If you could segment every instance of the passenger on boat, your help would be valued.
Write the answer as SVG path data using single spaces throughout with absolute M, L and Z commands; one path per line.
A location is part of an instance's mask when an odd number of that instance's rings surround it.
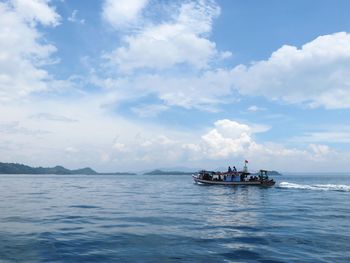
M 232 171 L 231 167 L 229 165 L 228 170 L 228 172 L 231 173 Z
M 233 172 L 235 172 L 236 174 L 237 170 L 235 166 L 234 165 L 233 168 Z
M 243 182 L 245 181 L 245 178 L 243 172 L 240 176 L 240 181 Z
M 205 180 L 212 180 L 211 176 L 207 173 L 204 173 L 203 178 Z

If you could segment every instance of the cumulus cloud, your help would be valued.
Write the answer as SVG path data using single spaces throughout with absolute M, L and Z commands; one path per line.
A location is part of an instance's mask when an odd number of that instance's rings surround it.
M 13 0 L 12 2 L 17 14 L 25 20 L 31 23 L 36 23 L 38 22 L 46 26 L 50 25 L 55 26 L 59 24 L 60 16 L 56 12 L 54 8 L 48 5 L 49 1 L 47 0 Z
M 182 144 L 182 147 L 187 154 L 189 160 L 193 162 L 202 162 L 206 159 L 208 163 L 229 162 L 246 159 L 251 160 L 255 167 L 270 167 L 267 169 L 288 169 L 296 171 L 300 171 L 304 169 L 308 169 L 308 162 L 312 163 L 321 161 L 331 157 L 339 155 L 328 146 L 323 144 L 311 144 L 305 149 L 288 148 L 281 144 L 269 143 L 258 143 L 254 137 L 255 131 L 251 125 L 243 124 L 233 120 L 223 119 L 215 122 L 214 127 L 204 134 L 195 142 Z
M 128 27 L 137 23 L 140 18 L 140 14 L 145 7 L 148 3 L 148 0 L 106 0 L 103 5 L 103 9 L 102 14 L 103 19 L 117 29 Z
M 93 95 L 82 98 L 66 98 L 62 100 L 49 99 L 45 101 L 31 97 L 23 103 L 0 104 L 0 134 L 1 140 L 0 155 L 4 157 L 4 161 L 13 161 L 37 165 L 53 165 L 60 164 L 70 167 L 92 166 L 98 170 L 111 171 L 118 169 L 141 169 L 147 167 L 151 167 L 160 162 L 167 166 L 180 158 L 181 153 L 178 149 L 182 143 L 178 141 L 190 135 L 175 130 L 171 130 L 156 124 L 138 123 L 128 120 L 116 115 L 107 114 L 106 108 L 102 107 L 106 97 Z M 49 114 L 39 114 L 43 108 L 47 109 Z M 66 121 L 74 118 L 80 121 Z
M 273 100 L 282 100 L 291 103 L 304 103 L 312 107 L 317 107 L 322 106 L 330 109 L 350 107 L 350 34 L 343 32 L 321 36 L 304 45 L 299 50 L 297 47 L 286 45 L 274 52 L 268 60 L 258 61 L 249 66 L 239 65 L 232 70 L 232 77 L 233 85 L 238 89 L 241 94 L 253 96 L 262 95 Z
M 228 71 L 222 70 L 217 70 L 215 71 L 205 71 L 197 75 L 183 76 L 171 76 L 159 74 L 143 74 L 131 77 L 124 77 L 113 80 L 94 80 L 97 84 L 113 90 L 118 90 L 119 93 L 123 93 L 122 97 L 133 96 L 140 97 L 148 95 L 155 95 L 164 102 L 165 105 L 156 109 L 164 109 L 169 106 L 179 106 L 188 109 L 194 108 L 206 111 L 214 112 L 217 111 L 216 105 L 224 103 L 233 102 L 234 100 L 229 97 L 232 93 L 230 76 Z
M 212 158 L 228 158 L 226 157 L 242 154 L 247 151 L 250 147 L 254 147 L 254 143 L 251 137 L 252 132 L 251 128 L 247 125 L 238 123 L 238 122 L 225 119 L 214 122 L 215 128 L 206 134 L 202 136 L 204 152 Z
M 91 166 L 100 171 L 135 170 L 154 168 L 160 165 L 172 167 L 178 165 L 192 167 L 214 168 L 246 159 L 250 160 L 253 166 L 259 168 L 264 167 L 270 169 L 301 170 L 309 164 L 304 161 L 321 164 L 325 157 L 341 159 L 346 157 L 338 156 L 325 144 L 314 144 L 305 149 L 286 148 L 282 145 L 257 142 L 257 132 L 254 126 L 227 119 L 218 120 L 208 129 L 197 129 L 191 132 L 177 128 L 170 128 L 157 124 L 139 123 L 106 113 L 102 105 L 105 98 L 97 97 L 87 97 L 77 100 L 55 101 L 51 100 L 38 102 L 33 99 L 20 107 L 0 104 L 0 130 L 1 140 L 0 155 L 4 157 L 4 161 L 14 161 L 37 165 L 51 165 L 62 164 L 68 167 L 77 168 L 85 166 Z M 34 116 L 43 108 L 51 108 L 70 119 L 74 112 L 74 118 L 80 121 L 68 122 L 46 120 L 39 121 L 27 116 Z M 45 121 L 45 131 L 41 130 Z
M 141 92 L 137 94 L 154 93 L 169 106 L 174 105 L 189 108 L 211 109 L 215 111 L 218 105 L 225 103 L 229 100 L 236 100 L 243 96 L 263 96 L 272 101 L 280 101 L 289 103 L 306 105 L 310 107 L 323 107 L 327 109 L 335 109 L 350 108 L 350 34 L 342 32 L 318 37 L 299 48 L 286 45 L 272 53 L 269 59 L 255 62 L 250 65 L 239 65 L 229 69 L 218 69 L 210 68 L 191 74 L 177 74 L 143 73 L 117 79 L 116 87 L 129 87 L 129 90 Z M 172 67 L 177 63 L 177 59 L 172 60 L 172 56 L 177 52 L 170 52 L 171 56 L 167 57 L 167 51 L 159 52 L 161 48 L 152 49 L 154 46 L 152 40 L 151 51 L 142 53 L 139 57 L 135 54 L 141 51 L 141 47 L 147 49 L 147 43 L 140 45 L 140 50 L 133 55 L 131 46 L 118 47 L 114 52 L 116 60 L 113 59 L 114 55 L 109 58 L 118 65 L 131 69 L 146 66 L 161 68 L 167 65 Z M 195 68 L 197 64 L 191 62 L 191 56 L 196 53 L 190 52 L 192 54 L 181 56 L 182 63 L 189 63 Z M 247 109 L 251 112 L 257 112 L 265 109 L 254 105 Z M 142 34 L 130 36 L 132 42 L 134 38 L 138 44 L 138 38 L 144 39 Z M 172 47 L 174 43 L 170 38 L 163 38 L 164 43 L 171 42 L 166 48 Z M 205 62 L 200 65 L 205 66 L 211 56 L 204 52 Z M 202 30 L 208 30 L 211 24 L 207 23 Z M 185 46 L 177 46 L 179 50 L 186 51 Z M 165 25 L 160 25 L 151 29 L 160 28 Z M 127 60 L 122 59 L 125 53 Z M 158 55 L 161 61 L 158 65 Z M 186 33 L 180 32 L 181 37 Z M 201 39 L 208 40 L 198 35 Z M 196 52 L 201 50 L 199 47 Z M 192 61 L 201 61 L 196 59 Z
M 13 6 L 10 2 L 0 3 L 0 101 L 6 101 L 27 95 L 33 92 L 45 90 L 48 88 L 48 82 L 51 78 L 48 72 L 42 68 L 43 65 L 52 63 L 51 55 L 57 50 L 53 45 L 45 43 L 45 39 L 43 37 L 33 24 L 40 23 L 44 25 L 57 25 L 59 16 L 52 7 L 48 6 L 47 1 L 14 1 Z
M 220 9 L 213 1 L 202 1 L 184 2 L 179 8 L 176 15 L 168 21 L 157 24 L 150 23 L 141 28 L 137 33 L 126 35 L 123 39 L 123 45 L 117 48 L 112 52 L 105 55 L 111 65 L 116 66 L 120 71 L 129 72 L 140 68 L 159 69 L 164 69 L 183 63 L 199 69 L 207 67 L 209 62 L 215 57 L 227 58 L 232 53 L 228 52 L 221 53 L 217 51 L 215 43 L 207 39 L 212 29 L 213 19 L 219 15 Z
M 94 73 L 90 80 L 94 85 L 101 86 L 107 89 L 112 93 L 118 93 L 118 98 L 138 98 L 150 95 L 155 96 L 162 101 L 161 105 L 143 105 L 130 109 L 141 117 L 152 117 L 172 106 L 178 106 L 188 109 L 194 108 L 210 112 L 219 112 L 217 105 L 238 100 L 232 96 L 232 83 L 230 71 L 218 68 L 213 69 L 212 65 L 231 55 L 229 51 L 223 52 L 217 50 L 215 42 L 209 40 L 213 25 L 213 21 L 220 13 L 220 8 L 213 0 L 199 0 L 195 1 L 185 1 L 172 3 L 171 8 L 175 8 L 170 13 L 168 5 L 148 5 L 146 14 L 152 13 L 152 8 L 164 10 L 162 19 L 155 20 L 149 16 L 143 15 L 142 11 L 147 7 L 143 5 L 137 5 L 137 16 L 131 16 L 138 19 L 140 27 L 137 31 L 122 32 L 120 45 L 114 51 L 104 54 L 104 58 L 107 59 L 108 69 L 107 77 L 102 78 Z M 105 2 L 104 10 L 106 10 L 107 2 Z M 109 12 L 114 12 L 112 7 Z

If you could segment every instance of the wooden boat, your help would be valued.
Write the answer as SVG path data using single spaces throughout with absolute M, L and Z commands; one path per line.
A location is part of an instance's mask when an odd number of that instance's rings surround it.
M 234 171 L 224 172 L 216 172 L 203 170 L 192 176 L 195 182 L 197 183 L 215 185 L 245 185 L 266 186 L 273 186 L 275 183 L 274 179 L 269 179 L 267 174 L 268 170 L 260 170 L 258 175 L 251 175 L 246 169 L 239 172 Z

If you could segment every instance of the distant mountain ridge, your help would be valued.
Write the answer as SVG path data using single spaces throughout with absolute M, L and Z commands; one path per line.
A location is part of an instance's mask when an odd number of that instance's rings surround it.
M 76 175 L 80 174 L 87 175 L 117 175 L 128 174 L 132 175 L 135 173 L 122 173 L 118 172 L 114 173 L 99 173 L 89 167 L 87 167 L 79 169 L 71 170 L 66 168 L 62 166 L 48 167 L 32 167 L 27 165 L 15 163 L 4 163 L 0 162 L 0 174 L 46 174 L 69 175 Z
M 270 171 L 269 172 L 268 170 L 267 175 L 272 175 L 270 176 L 277 175 L 283 175 L 279 172 L 274 170 Z
M 189 175 L 194 173 L 192 172 L 175 171 L 165 171 L 158 169 L 148 172 L 142 174 L 147 175 Z
M 267 171 L 267 175 L 270 176 L 283 175 L 277 171 L 273 170 L 269 171 Z M 258 172 L 254 173 L 251 174 L 255 175 L 258 175 L 260 173 Z

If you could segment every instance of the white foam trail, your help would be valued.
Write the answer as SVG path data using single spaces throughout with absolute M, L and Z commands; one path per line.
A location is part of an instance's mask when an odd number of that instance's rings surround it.
M 350 185 L 332 184 L 316 184 L 310 185 L 304 184 L 300 184 L 285 182 L 281 182 L 279 185 L 279 187 L 283 188 L 296 189 L 313 190 L 332 191 L 340 191 L 349 192 L 350 190 Z

